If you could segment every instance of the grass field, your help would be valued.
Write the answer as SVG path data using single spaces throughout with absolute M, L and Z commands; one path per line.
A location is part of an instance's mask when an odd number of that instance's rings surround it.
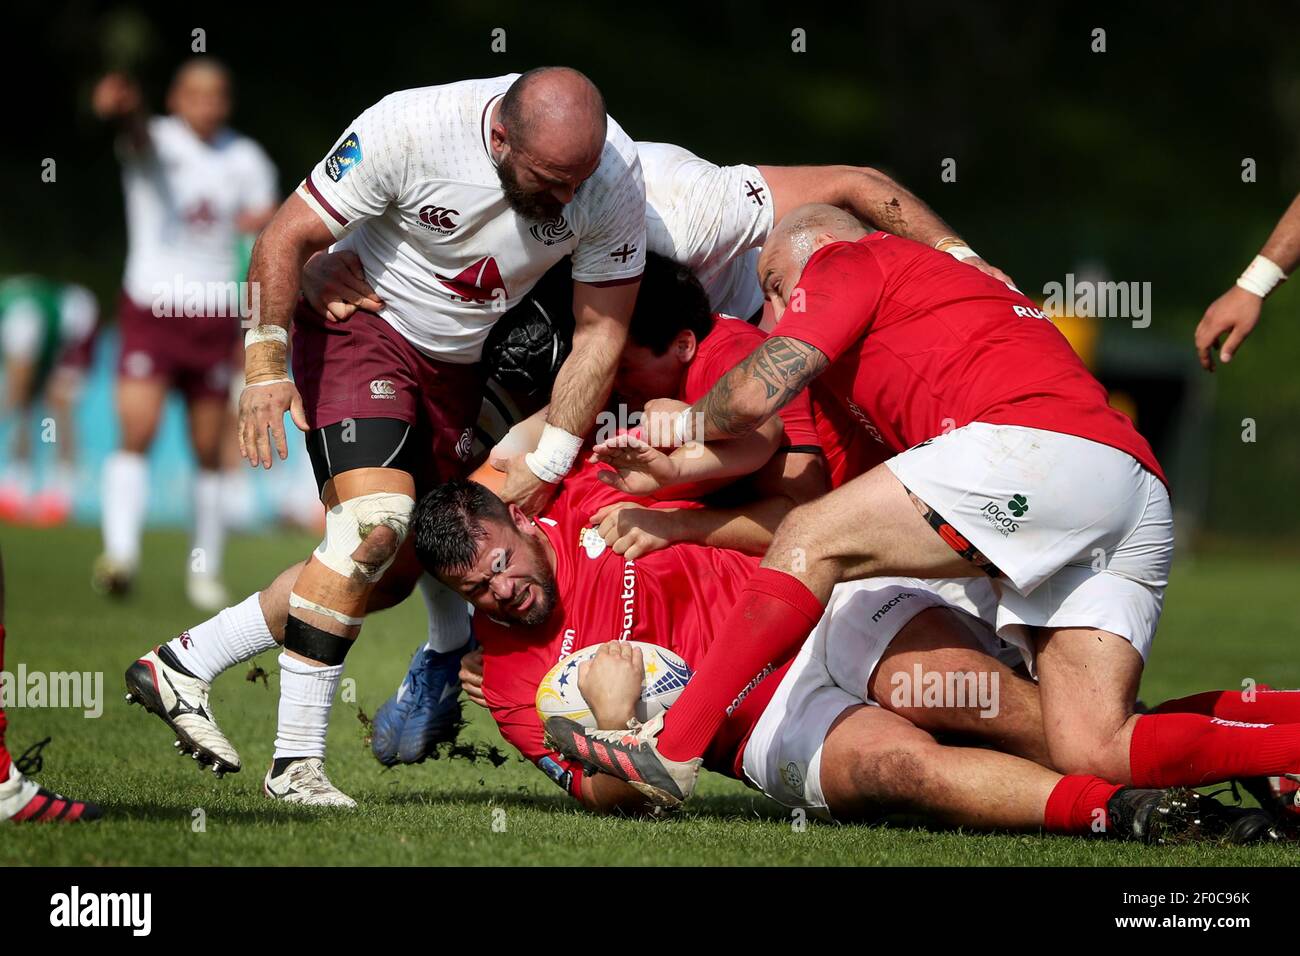
M 1152 848 L 1058 837 L 977 835 L 893 827 L 792 826 L 787 812 L 736 782 L 708 775 L 689 814 L 657 823 L 594 818 L 574 810 L 549 780 L 513 754 L 501 766 L 455 758 L 384 772 L 368 753 L 357 708 L 370 714 L 393 691 L 424 631 L 419 599 L 370 620 L 345 674 L 355 681 L 355 703 L 339 703 L 329 737 L 331 777 L 362 804 L 356 812 L 311 811 L 272 803 L 261 794 L 261 777 L 270 761 L 275 725 L 277 679 L 274 653 L 260 658 L 269 684 L 247 682 L 242 667 L 224 676 L 215 686 L 213 707 L 242 754 L 245 770 L 218 782 L 173 752 L 168 731 L 157 719 L 122 702 L 121 673 L 135 656 L 201 618 L 180 597 L 186 544 L 180 532 L 150 533 L 137 594 L 129 603 L 111 603 L 92 595 L 86 582 L 99 537 L 87 528 L 45 531 L 5 528 L 0 530 L 7 581 L 7 669 L 101 671 L 104 676 L 102 717 L 86 720 L 78 710 L 11 709 L 8 743 L 15 754 L 46 735 L 52 737 L 41 779 L 50 787 L 103 804 L 110 818 L 90 827 L 0 827 L 0 865 L 333 865 L 536 864 L 825 865 L 1288 865 L 1296 859 L 1297 847 L 1230 848 L 1199 844 Z M 1280 686 L 1300 686 L 1300 613 L 1295 609 L 1296 561 L 1252 555 L 1180 561 L 1142 697 L 1152 702 L 1212 687 L 1237 687 L 1245 677 Z M 314 542 L 300 535 L 234 539 L 228 553 L 228 580 L 234 595 L 244 595 L 308 551 Z M 467 739 L 486 745 L 500 742 L 487 714 L 468 704 Z

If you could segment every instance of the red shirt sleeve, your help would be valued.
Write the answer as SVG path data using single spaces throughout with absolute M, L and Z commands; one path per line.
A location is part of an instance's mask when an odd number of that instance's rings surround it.
M 761 330 L 735 319 L 716 317 L 713 331 L 700 342 L 694 359 L 689 366 L 678 399 L 688 404 L 693 404 L 703 398 L 717 381 L 750 356 L 766 338 Z
M 884 274 L 871 250 L 862 243 L 837 242 L 819 249 L 808 261 L 798 283 L 788 296 L 789 305 L 772 332 L 773 336 L 793 338 L 813 346 L 834 362 L 867 334 L 876 316 L 883 294 Z
M 583 771 L 582 766 L 545 746 L 543 729 L 535 707 L 531 704 L 502 708 L 492 705 L 492 715 L 503 737 L 572 797 L 581 799 L 581 784 Z

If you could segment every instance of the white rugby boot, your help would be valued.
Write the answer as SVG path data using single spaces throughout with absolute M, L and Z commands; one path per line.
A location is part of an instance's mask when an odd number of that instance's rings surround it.
M 311 806 L 353 808 L 357 806 L 356 802 L 333 785 L 325 773 L 322 757 L 302 757 L 294 760 L 285 767 L 280 774 L 274 776 L 274 766 L 267 772 L 264 782 L 264 791 L 268 797 L 285 802 Z
M 127 702 L 140 705 L 163 720 L 176 735 L 175 747 L 182 754 L 190 754 L 201 766 L 210 767 L 217 777 L 240 771 L 242 765 L 238 753 L 217 724 L 209 700 L 210 683 L 187 674 L 163 658 L 171 654 L 159 646 L 133 663 L 126 671 Z

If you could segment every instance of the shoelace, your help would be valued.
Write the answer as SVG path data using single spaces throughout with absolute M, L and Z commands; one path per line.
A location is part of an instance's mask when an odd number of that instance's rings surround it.
M 333 793 L 336 789 L 328 779 L 324 772 L 322 763 L 317 760 L 311 760 L 294 768 L 290 775 L 290 783 L 296 788 L 314 795 Z
M 52 738 L 48 736 L 30 747 L 14 761 L 14 766 L 23 776 L 32 776 L 40 773 L 43 768 L 43 758 L 42 753 L 44 748 L 51 743 Z
M 589 738 L 609 743 L 621 743 L 625 738 L 630 737 L 636 738 L 638 745 L 645 742 L 640 736 L 640 732 L 643 725 L 633 717 L 626 729 L 599 729 L 589 730 L 585 733 Z

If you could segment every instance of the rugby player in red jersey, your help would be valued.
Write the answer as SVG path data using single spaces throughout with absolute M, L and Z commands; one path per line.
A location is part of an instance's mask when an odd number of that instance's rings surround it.
M 702 753 L 757 676 L 789 657 L 817 623 L 837 581 L 898 574 L 934 578 L 988 575 L 998 588 L 998 636 L 1019 647 L 1040 681 L 1047 744 L 1054 767 L 1140 786 L 1198 785 L 1216 779 L 1300 773 L 1300 725 L 1245 726 L 1201 713 L 1134 714 L 1136 690 L 1161 610 L 1172 548 L 1172 518 L 1164 476 L 1149 446 L 1126 417 L 1108 406 L 1106 394 L 1044 315 L 1023 295 L 920 244 L 865 228 L 834 206 L 805 206 L 792 211 L 775 229 L 759 262 L 760 278 L 780 318 L 772 336 L 691 408 L 672 414 L 674 438 L 710 441 L 744 435 L 810 384 L 894 457 L 823 498 L 790 512 L 731 615 L 726 642 L 713 651 L 665 720 L 631 732 L 582 734 L 558 725 L 553 734 L 571 752 L 599 740 L 613 759 L 600 767 L 618 775 L 625 759 L 642 775 L 671 781 L 658 795 L 669 805 L 689 796 Z
M 559 496 L 536 521 L 474 481 L 453 481 L 424 496 L 413 517 L 412 536 L 421 565 L 475 606 L 474 629 L 483 651 L 479 689 L 505 739 L 589 810 L 641 812 L 653 808 L 656 780 L 627 781 L 593 770 L 599 760 L 567 758 L 547 742 L 535 706 L 538 684 L 557 661 L 580 648 L 603 645 L 596 657 L 578 672 L 579 687 L 601 728 L 627 727 L 643 682 L 642 660 L 628 640 L 665 645 L 696 667 L 728 623 L 728 613 L 758 559 L 722 549 L 680 543 L 633 560 L 613 552 L 586 522 L 591 509 L 622 496 L 586 469 L 571 476 Z M 890 583 L 860 582 L 840 586 L 838 608 L 825 615 L 818 636 L 795 661 L 763 680 L 725 720 L 706 751 L 705 766 L 753 785 L 787 805 L 841 821 L 870 819 L 894 812 L 923 813 L 933 822 L 983 829 L 1016 829 L 1157 839 L 1198 817 L 1211 828 L 1232 825 L 1240 816 L 1185 792 L 1120 787 L 1090 775 L 1063 776 L 1021 757 L 984 749 L 944 746 L 900 714 L 868 703 L 886 700 L 893 673 L 914 661 L 893 658 L 865 664 L 872 680 L 851 690 L 819 659 L 844 651 L 870 653 L 868 630 L 896 630 L 901 617 L 870 624 L 862 605 L 877 602 Z M 977 651 L 947 663 L 1002 673 L 1004 703 L 1033 698 L 1033 685 Z M 987 721 L 1013 747 L 1042 734 L 1031 707 L 1012 707 L 1013 714 Z M 899 609 L 913 625 L 936 606 L 914 605 Z M 1250 830 L 1257 835 L 1269 828 L 1267 814 L 1250 810 Z

